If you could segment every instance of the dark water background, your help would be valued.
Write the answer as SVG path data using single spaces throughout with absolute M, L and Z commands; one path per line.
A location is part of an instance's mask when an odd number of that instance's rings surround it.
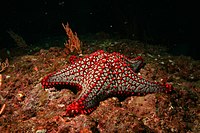
M 136 0 L 125 0 L 121 1 L 111 0 L 103 0 L 99 1 L 89 0 L 75 0 L 71 1 L 67 0 L 56 0 L 52 1 L 44 0 L 7 0 L 0 3 L 0 19 L 1 17 L 0 26 L 0 48 L 9 48 L 15 46 L 13 40 L 7 32 L 8 30 L 12 30 L 23 37 L 28 44 L 33 44 L 44 38 L 65 35 L 65 33 L 61 24 L 69 22 L 71 28 L 80 35 L 95 34 L 99 32 L 104 32 L 109 34 L 112 36 L 116 36 L 120 38 L 125 38 L 142 41 L 142 42 L 149 43 L 156 45 L 158 44 L 165 45 L 170 48 L 170 53 L 177 55 L 187 55 L 196 59 L 200 59 L 199 49 L 197 47 L 192 36 L 194 24 L 193 10 L 190 9 L 190 3 L 171 0 L 154 1 Z

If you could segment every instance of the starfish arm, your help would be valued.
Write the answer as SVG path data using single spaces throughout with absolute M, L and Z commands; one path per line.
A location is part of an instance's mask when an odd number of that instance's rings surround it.
M 117 57 L 122 60 L 125 62 L 123 63 L 130 64 L 130 66 L 134 72 L 138 72 L 145 64 L 143 58 L 141 56 L 135 57 L 137 58 L 130 59 L 127 57 L 119 53 L 115 53 L 115 52 L 111 54 L 116 57 Z
M 104 100 L 109 96 L 105 95 L 102 95 L 103 91 L 105 91 L 106 90 L 102 87 L 105 87 L 104 83 L 106 82 L 106 78 L 107 79 L 111 81 L 107 76 L 109 72 L 109 68 L 108 67 L 104 67 L 106 66 L 105 63 L 102 63 L 106 60 L 101 60 L 100 62 L 96 62 L 95 64 L 87 74 L 84 81 L 85 86 L 82 88 L 82 92 L 80 94 L 76 99 L 74 102 L 67 106 L 66 113 L 70 116 L 74 116 L 78 114 L 88 114 L 92 112 L 98 105 L 100 101 Z
M 85 71 L 80 71 L 84 68 L 81 67 L 79 68 L 78 69 L 74 63 L 73 65 L 69 66 L 66 68 L 54 73 L 48 75 L 43 78 L 41 82 L 43 88 L 47 88 L 52 87 L 58 85 L 66 85 L 81 84 L 83 76 L 81 75 L 83 75 Z
M 141 77 L 134 73 L 131 69 L 128 68 L 126 68 L 130 70 L 121 75 L 123 75 L 123 77 L 119 75 L 116 79 L 117 86 L 118 84 L 118 90 L 116 91 L 123 93 L 123 94 L 128 96 L 133 95 L 144 95 L 150 93 L 170 92 L 172 90 L 172 86 L 167 84 L 161 84 L 157 82 L 152 82 L 145 79 Z
M 89 56 L 84 57 L 83 59 L 81 58 L 75 60 L 72 64 L 68 66 L 64 69 L 58 71 L 50 74 L 44 77 L 41 82 L 43 87 L 44 88 L 53 87 L 51 86 L 66 84 L 82 84 L 83 78 L 87 73 L 89 71 L 90 71 L 94 64 L 104 56 L 108 53 L 105 53 L 101 50 L 100 50 L 93 53 Z
M 118 89 L 114 90 L 116 92 L 111 94 L 119 94 L 128 96 L 133 95 L 138 95 L 142 94 L 144 95 L 148 93 L 165 92 L 169 92 L 173 89 L 171 85 L 167 84 L 161 84 L 157 82 L 152 82 L 145 79 L 137 75 L 134 70 L 136 69 L 131 69 L 128 64 L 124 63 L 123 61 L 119 60 L 119 61 L 114 63 L 115 68 L 117 68 L 112 72 L 114 75 L 114 79 L 113 77 L 114 83 L 111 87 L 114 87 Z

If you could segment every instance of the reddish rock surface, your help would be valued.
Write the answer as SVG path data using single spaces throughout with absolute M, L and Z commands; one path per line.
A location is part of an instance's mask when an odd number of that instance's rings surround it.
M 162 93 L 158 94 L 149 94 L 145 96 L 133 96 L 125 98 L 125 100 L 120 101 L 116 98 L 110 98 L 101 102 L 98 108 L 89 115 L 81 115 L 74 117 L 69 117 L 65 116 L 66 106 L 73 102 L 78 94 L 75 94 L 67 88 L 60 90 L 54 88 L 42 89 L 40 82 L 45 75 L 56 70 L 64 68 L 68 63 L 69 57 L 62 48 L 56 47 L 52 47 L 47 50 L 41 49 L 37 52 L 28 55 L 26 54 L 22 55 L 18 54 L 9 59 L 10 66 L 1 74 L 3 78 L 1 87 L 0 88 L 0 132 L 32 132 L 53 133 L 57 132 L 61 133 L 66 132 L 94 133 L 99 132 L 175 132 L 195 132 L 193 133 L 200 132 L 200 80 L 200 62 L 184 56 L 175 56 L 169 55 L 164 47 L 159 47 L 148 45 L 133 41 L 127 40 L 117 40 L 119 41 L 109 43 L 95 42 L 95 44 L 90 42 L 84 44 L 82 49 L 84 54 L 88 54 L 100 49 L 105 49 L 109 52 L 117 51 L 130 57 L 134 57 L 141 55 L 144 59 L 146 63 L 145 67 L 141 69 L 139 75 L 151 81 L 166 82 L 172 83 L 176 90 L 169 94 Z

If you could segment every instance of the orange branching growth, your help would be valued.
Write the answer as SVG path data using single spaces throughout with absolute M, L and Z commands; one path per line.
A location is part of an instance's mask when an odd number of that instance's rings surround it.
M 4 71 L 9 65 L 8 59 L 6 59 L 5 62 L 0 62 L 0 73 Z
M 71 27 L 70 29 L 68 22 L 67 25 L 64 25 L 62 22 L 62 25 L 66 32 L 66 34 L 68 37 L 68 42 L 67 40 L 65 44 L 64 44 L 67 49 L 71 52 L 76 52 L 74 53 L 82 54 L 81 46 L 81 42 L 78 37 L 76 31 L 74 34 L 71 29 Z

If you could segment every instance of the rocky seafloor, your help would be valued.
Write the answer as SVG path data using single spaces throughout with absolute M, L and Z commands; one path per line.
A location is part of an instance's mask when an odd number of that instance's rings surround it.
M 47 48 L 37 48 L 37 52 L 29 52 L 27 55 L 27 49 L 25 50 L 18 48 L 14 49 L 9 53 L 14 54 L 9 57 L 9 67 L 1 73 L 2 77 L 2 84 L 0 88 L 0 131 L 6 133 L 12 132 L 45 133 L 63 133 L 67 132 L 72 133 L 89 133 L 136 132 L 169 133 L 167 132 L 184 133 L 195 133 L 200 132 L 200 61 L 187 56 L 173 56 L 168 53 L 168 49 L 163 46 L 145 44 L 136 41 L 128 40 L 103 40 L 99 41 L 85 41 L 82 46 L 83 55 L 89 54 L 97 50 L 102 49 L 109 52 L 118 52 L 132 58 L 139 56 L 143 57 L 146 64 L 139 72 L 142 77 L 151 81 L 161 82 L 164 80 L 173 85 L 175 89 L 170 94 L 162 93 L 148 94 L 144 96 L 133 96 L 125 98 L 125 100 L 120 101 L 115 97 L 102 101 L 95 111 L 88 115 L 80 115 L 73 117 L 69 117 L 64 115 L 67 106 L 78 96 L 68 89 L 54 90 L 42 89 L 40 82 L 43 77 L 48 74 L 62 68 L 69 64 L 69 55 L 63 47 L 56 46 Z M 28 48 L 29 51 L 34 48 Z

